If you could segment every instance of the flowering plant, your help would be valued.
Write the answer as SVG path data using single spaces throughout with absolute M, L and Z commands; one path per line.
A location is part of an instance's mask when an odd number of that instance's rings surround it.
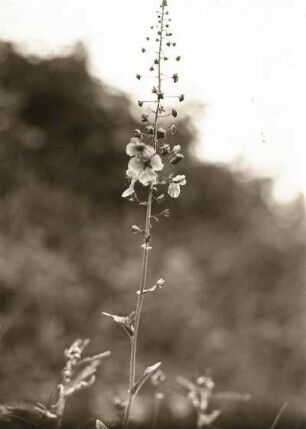
M 154 79 L 154 84 L 151 90 L 154 99 L 144 100 L 138 100 L 138 106 L 142 109 L 141 116 L 142 130 L 136 128 L 126 147 L 126 153 L 129 158 L 126 173 L 128 187 L 122 192 L 122 197 L 146 207 L 145 226 L 132 225 L 131 232 L 143 234 L 143 254 L 140 281 L 140 286 L 137 292 L 137 299 L 135 311 L 129 316 L 120 316 L 104 313 L 122 326 L 128 334 L 131 344 L 128 397 L 124 407 L 123 429 L 128 427 L 133 400 L 141 387 L 148 379 L 154 377 L 160 369 L 160 362 L 148 367 L 140 378 L 136 380 L 137 345 L 141 314 L 145 295 L 161 289 L 165 283 L 165 279 L 159 279 L 152 287 L 147 287 L 147 272 L 152 232 L 152 219 L 158 220 L 160 216 L 169 217 L 170 213 L 168 208 L 157 214 L 153 214 L 153 207 L 155 202 L 161 205 L 165 200 L 165 192 L 160 189 L 166 185 L 168 195 L 173 198 L 179 198 L 181 187 L 187 183 L 185 175 L 164 174 L 165 165 L 176 166 L 184 157 L 179 143 L 171 147 L 167 140 L 167 134 L 174 135 L 178 132 L 174 123 L 160 125 L 160 121 L 167 117 L 173 119 L 179 115 L 176 106 L 168 106 L 165 101 L 170 98 L 174 98 L 181 103 L 185 98 L 183 94 L 166 96 L 162 82 L 167 78 L 175 85 L 179 79 L 178 72 L 168 75 L 164 74 L 165 62 L 172 58 L 175 62 L 180 61 L 181 56 L 170 52 L 177 46 L 173 39 L 173 34 L 170 30 L 170 21 L 167 0 L 162 0 L 157 15 L 157 24 L 151 26 L 152 36 L 146 38 L 147 42 L 157 44 L 156 54 L 149 67 L 150 75 L 136 74 L 138 81 L 145 78 Z M 147 201 L 140 201 L 137 195 L 137 185 L 147 188 Z M 144 53 L 150 52 L 148 48 L 144 47 L 140 50 Z

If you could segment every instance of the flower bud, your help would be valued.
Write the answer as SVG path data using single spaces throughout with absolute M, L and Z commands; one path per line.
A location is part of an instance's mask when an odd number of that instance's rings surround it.
M 175 125 L 172 125 L 170 128 L 171 134 L 174 135 L 177 133 L 177 129 Z
M 151 135 L 155 134 L 154 133 L 154 127 L 153 125 L 150 125 L 146 126 L 147 133 Z
M 180 153 L 176 153 L 178 154 L 172 154 L 169 160 L 170 163 L 175 165 L 179 163 L 184 157 L 184 155 Z
M 178 82 L 178 78 L 179 78 L 177 73 L 174 73 L 172 77 L 172 78 L 174 82 L 174 83 Z
M 161 148 L 161 153 L 162 155 L 166 155 L 170 154 L 170 145 L 165 143 Z
M 157 131 L 157 137 L 158 139 L 162 139 L 165 138 L 166 133 L 164 129 L 163 128 L 159 128 Z

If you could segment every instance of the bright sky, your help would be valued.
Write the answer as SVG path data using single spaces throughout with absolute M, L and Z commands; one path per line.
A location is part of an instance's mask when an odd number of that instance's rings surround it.
M 306 191 L 306 127 L 305 114 L 306 92 L 306 61 L 305 51 L 306 29 L 306 0 L 169 0 L 171 15 L 178 48 L 177 53 L 182 54 L 182 61 L 177 63 L 180 80 L 176 87 L 190 99 L 195 99 L 206 106 L 204 112 L 196 118 L 200 134 L 199 154 L 209 160 L 221 162 L 239 161 L 241 165 L 262 173 L 275 174 L 278 178 L 275 194 L 279 199 L 289 199 L 300 190 Z M 153 23 L 160 0 L 0 0 L 0 37 L 18 42 L 29 52 L 42 54 L 57 53 L 77 40 L 82 40 L 87 44 L 90 54 L 92 72 L 113 85 L 133 94 L 139 95 L 139 83 L 134 75 L 147 69 L 140 51 L 149 27 Z

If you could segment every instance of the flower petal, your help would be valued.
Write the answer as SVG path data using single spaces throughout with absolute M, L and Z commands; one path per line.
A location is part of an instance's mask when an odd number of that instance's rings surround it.
M 172 182 L 169 186 L 168 189 L 168 194 L 173 198 L 178 198 L 180 194 L 180 185 Z
M 134 177 L 135 175 L 139 175 L 144 168 L 145 168 L 144 163 L 142 160 L 136 157 L 134 157 L 129 161 L 128 166 L 128 171 L 132 174 L 131 176 L 127 175 L 130 177 Z
M 135 144 L 130 142 L 130 143 L 127 144 L 126 149 L 126 154 L 131 157 L 136 155 L 137 153 L 136 145 Z
M 150 161 L 150 165 L 153 170 L 155 171 L 159 171 L 163 169 L 164 165 L 161 160 L 160 156 L 155 154 L 156 155 L 153 155 Z
M 172 150 L 172 153 L 176 154 L 180 152 L 181 150 L 181 146 L 179 145 L 175 145 Z
M 134 194 L 135 192 L 134 187 L 131 185 L 120 195 L 124 198 L 126 198 Z
M 144 159 L 149 160 L 155 153 L 155 151 L 153 147 L 149 145 L 145 145 L 142 151 L 142 155 Z
M 186 176 L 184 175 L 178 175 L 173 178 L 172 177 L 172 182 L 176 184 L 179 184 L 181 186 L 186 184 L 187 183 L 186 178 Z
M 145 186 L 149 185 L 151 183 L 156 184 L 157 180 L 157 173 L 152 169 L 148 167 L 147 166 L 140 174 L 138 180 Z

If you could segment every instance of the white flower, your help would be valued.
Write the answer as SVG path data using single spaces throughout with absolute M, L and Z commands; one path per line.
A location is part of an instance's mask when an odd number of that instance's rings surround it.
M 178 198 L 180 194 L 180 186 L 182 186 L 186 184 L 187 183 L 185 175 L 177 175 L 171 179 L 171 182 L 168 188 L 168 194 L 173 198 Z
M 163 169 L 163 164 L 159 155 L 155 154 L 148 160 L 142 158 L 134 157 L 129 161 L 128 168 L 126 172 L 127 176 L 133 180 L 138 180 L 145 186 L 149 185 L 150 183 L 157 184 L 157 175 L 156 171 L 159 171 Z
M 153 147 L 145 144 L 136 137 L 132 137 L 130 141 L 126 147 L 126 152 L 128 156 L 132 157 L 137 156 L 142 157 L 145 159 L 150 159 L 155 153 L 155 151 Z

